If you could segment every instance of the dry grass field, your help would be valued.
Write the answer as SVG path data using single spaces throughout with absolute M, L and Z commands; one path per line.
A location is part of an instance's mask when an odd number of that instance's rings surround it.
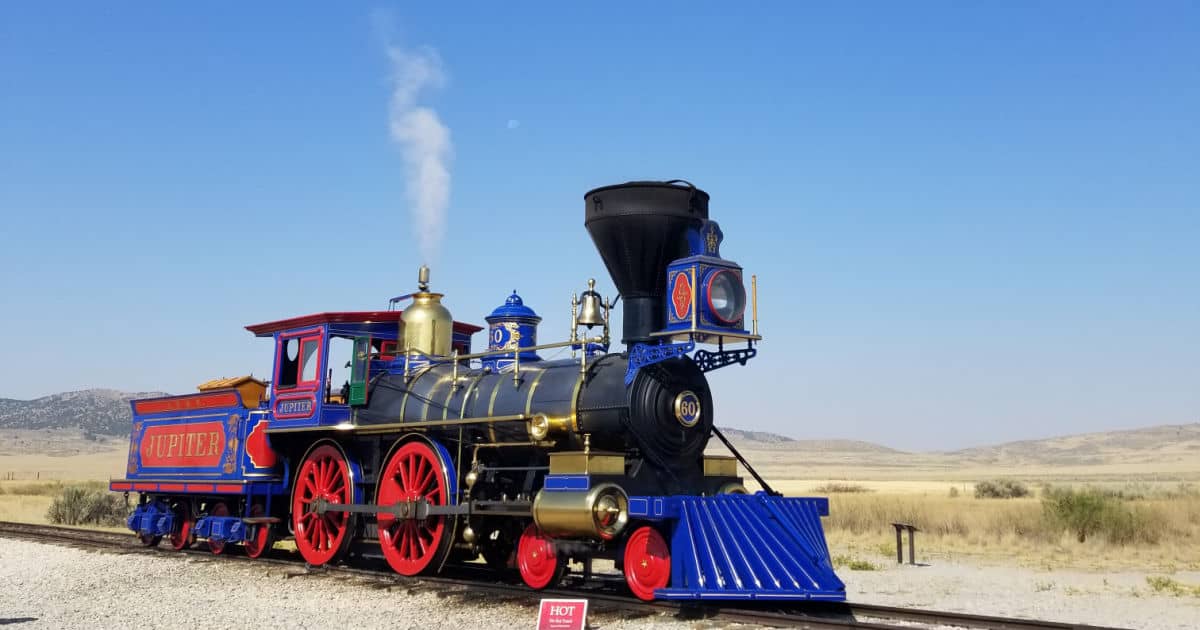
M 829 496 L 831 515 L 824 521 L 832 552 L 846 562 L 868 565 L 896 562 L 894 522 L 913 523 L 920 528 L 916 544 L 918 560 L 954 559 L 1042 568 L 1200 570 L 1200 425 L 1189 425 L 1183 432 L 1152 429 L 1143 432 L 1093 434 L 950 453 L 904 453 L 883 449 L 831 450 L 821 443 L 738 444 L 746 457 L 775 489 L 791 496 Z M 1005 479 L 1025 486 L 1031 495 L 1019 498 L 975 498 L 976 482 Z M 1092 510 L 1072 517 L 1098 521 L 1081 543 L 1077 531 L 1062 522 L 1063 503 L 1068 510 Z M 1054 497 L 1069 489 L 1095 504 L 1084 505 Z
M 90 452 L 83 448 L 63 449 L 63 441 L 54 441 L 55 452 L 69 452 L 74 454 L 60 455 L 46 454 L 31 446 L 25 453 L 11 448 L 0 454 L 0 520 L 42 523 L 53 498 L 60 493 L 63 486 L 78 482 L 100 482 L 122 475 L 128 453 L 126 444 L 114 443 L 104 444 L 102 450 L 96 450 L 94 442 Z
M 1062 568 L 1099 569 L 1137 568 L 1162 572 L 1200 570 L 1200 427 L 1191 424 L 1184 433 L 1151 429 L 1130 434 L 1095 434 L 950 453 L 903 453 L 867 444 L 841 441 L 768 443 L 742 440 L 737 446 L 774 488 L 792 496 L 829 496 L 832 510 L 825 524 L 832 551 L 843 566 L 852 563 L 861 568 L 895 562 L 894 521 L 915 523 L 921 530 L 917 536 L 918 562 L 950 559 L 1051 569 Z M 102 481 L 122 475 L 127 451 L 120 439 L 98 444 L 57 435 L 51 443 L 53 455 L 38 451 L 36 435 L 23 436 L 28 447 L 3 449 L 0 458 L 0 520 L 44 522 L 50 502 L 65 484 L 75 481 Z M 1081 543 L 1076 532 L 1055 516 L 1054 489 L 1089 490 L 1100 521 Z M 976 482 L 1005 479 L 1027 487 L 1030 496 L 1006 499 L 974 497 Z M 710 452 L 723 454 L 723 447 L 714 442 Z

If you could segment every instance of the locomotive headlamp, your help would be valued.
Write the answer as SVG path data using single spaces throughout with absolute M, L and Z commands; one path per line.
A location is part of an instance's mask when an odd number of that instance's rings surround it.
M 715 269 L 709 273 L 706 284 L 707 306 L 710 312 L 716 319 L 725 324 L 736 324 L 741 320 L 746 304 L 746 293 L 740 277 L 737 273 L 729 269 Z

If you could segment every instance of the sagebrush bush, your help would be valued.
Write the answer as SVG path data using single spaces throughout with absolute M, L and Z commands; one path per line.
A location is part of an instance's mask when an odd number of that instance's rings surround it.
M 1136 543 L 1156 544 L 1161 538 L 1165 527 L 1164 519 L 1158 511 L 1140 507 L 1130 506 L 1110 492 L 1089 488 L 1078 490 L 1067 488 L 1047 488 L 1043 494 L 1043 512 L 1049 523 L 1073 534 L 1079 542 L 1084 542 L 1090 537 L 1101 536 L 1111 544 L 1124 545 Z
M 873 491 L 862 484 L 856 484 L 840 482 L 829 482 L 813 489 L 814 493 L 828 494 L 843 493 L 865 493 Z
M 55 524 L 76 525 L 118 526 L 124 523 L 128 511 L 122 498 L 105 490 L 86 486 L 67 486 L 62 489 L 61 494 L 53 499 L 46 515 L 48 521 Z
M 974 487 L 974 494 L 975 498 L 1019 498 L 1028 496 L 1030 492 L 1026 486 L 1020 482 L 1012 480 L 1002 479 L 993 481 L 984 481 L 976 483 Z

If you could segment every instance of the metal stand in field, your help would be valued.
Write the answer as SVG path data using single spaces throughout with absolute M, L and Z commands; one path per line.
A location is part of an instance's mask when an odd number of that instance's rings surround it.
M 915 525 L 904 523 L 892 523 L 896 533 L 897 557 L 898 564 L 903 564 L 903 552 L 902 531 L 907 529 L 908 535 L 909 559 L 909 564 L 915 564 L 915 554 L 914 533 L 919 530 Z

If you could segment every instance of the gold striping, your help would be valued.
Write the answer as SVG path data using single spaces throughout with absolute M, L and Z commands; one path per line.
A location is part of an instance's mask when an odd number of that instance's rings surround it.
M 180 416 L 175 416 L 163 418 L 144 418 L 140 421 L 148 424 L 151 423 L 165 422 L 184 421 L 214 417 L 223 417 L 227 415 L 228 411 L 218 412 L 219 413 Z
M 576 433 L 581 430 L 577 414 L 578 402 L 581 390 L 586 374 L 580 373 L 577 377 L 577 381 L 574 387 L 571 398 L 569 421 L 569 425 Z
M 493 389 L 492 393 L 490 397 L 487 411 L 487 415 L 490 416 L 494 413 L 494 404 L 497 397 L 500 386 L 504 379 L 497 378 L 496 383 Z
M 494 412 L 494 404 L 497 397 L 500 385 L 507 380 L 502 378 L 497 378 L 492 393 L 490 397 L 487 412 L 487 414 L 490 418 Z M 497 439 L 494 426 L 489 426 L 489 439 L 494 443 Z
M 537 375 L 534 378 L 530 386 L 527 398 L 527 402 L 525 408 L 525 414 L 528 415 L 531 413 L 532 400 L 535 392 L 541 379 L 546 373 L 548 370 L 543 369 L 538 371 Z
M 462 404 L 460 408 L 460 418 L 465 416 L 465 409 L 472 394 L 475 393 L 477 396 L 477 387 L 484 377 L 485 373 L 482 372 L 477 375 L 469 386 L 463 398 Z
M 110 479 L 108 483 L 179 483 L 180 479 L 135 479 L 126 478 L 122 479 Z M 228 485 L 244 485 L 249 482 L 242 480 L 225 480 L 215 479 L 206 483 Z M 271 476 L 276 478 L 279 476 Z
M 408 400 L 412 391 L 412 387 L 414 383 L 427 373 L 430 367 L 427 367 L 413 375 L 410 379 L 406 379 L 405 386 L 405 394 L 403 398 L 399 416 L 400 421 L 404 421 Z
M 421 421 L 425 421 L 429 420 L 429 412 L 436 398 L 436 391 L 442 386 L 444 382 L 448 381 L 450 377 L 439 377 L 432 385 L 425 398 L 425 406 L 422 413 Z
M 309 432 L 340 432 L 358 434 L 385 433 L 413 429 L 422 429 L 434 427 L 457 426 L 525 421 L 530 419 L 522 413 L 513 415 L 412 422 L 400 422 L 371 425 L 329 425 L 306 427 L 296 427 L 276 429 L 267 429 L 267 434 Z
M 448 419 L 449 405 L 456 391 L 456 382 L 453 376 L 451 376 L 451 381 L 446 398 L 443 404 L 442 420 Z

